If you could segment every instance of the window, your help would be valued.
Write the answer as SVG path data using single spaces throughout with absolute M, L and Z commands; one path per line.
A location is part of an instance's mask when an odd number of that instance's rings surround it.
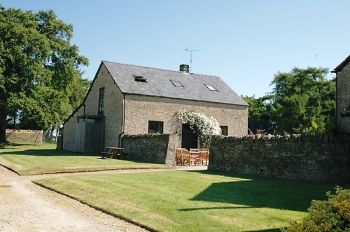
M 163 122 L 161 121 L 149 121 L 148 128 L 148 133 L 156 133 L 163 134 Z
M 98 114 L 103 114 L 104 108 L 104 92 L 105 88 L 103 87 L 99 89 L 99 93 L 98 108 Z
M 221 130 L 221 134 L 227 136 L 228 134 L 228 126 L 220 126 Z
M 212 85 L 205 84 L 206 87 L 211 91 L 219 91 Z
M 175 87 L 184 87 L 182 83 L 180 81 L 174 80 L 170 80 Z
M 145 77 L 138 75 L 133 75 L 135 81 L 140 82 L 147 82 L 147 79 Z

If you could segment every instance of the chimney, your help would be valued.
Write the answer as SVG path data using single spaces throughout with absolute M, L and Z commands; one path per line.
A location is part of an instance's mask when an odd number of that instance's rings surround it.
M 185 64 L 181 64 L 180 67 L 180 71 L 187 73 L 189 73 L 189 65 Z

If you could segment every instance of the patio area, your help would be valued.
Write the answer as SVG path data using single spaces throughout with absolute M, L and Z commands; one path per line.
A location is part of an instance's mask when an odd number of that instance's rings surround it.
M 180 166 L 189 167 L 198 166 L 207 167 L 209 162 L 209 150 L 191 149 L 189 150 L 185 148 L 177 148 L 176 151 L 176 166 Z

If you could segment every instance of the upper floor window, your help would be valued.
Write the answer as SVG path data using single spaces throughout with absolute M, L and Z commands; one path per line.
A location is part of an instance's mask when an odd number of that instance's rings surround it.
M 104 110 L 104 92 L 105 88 L 103 87 L 99 89 L 99 93 L 98 106 L 98 114 L 103 114 Z
M 219 91 L 212 85 L 205 84 L 206 87 L 211 91 Z
M 170 80 L 175 87 L 184 87 L 182 83 L 180 81 L 174 80 Z
M 148 133 L 156 133 L 163 134 L 163 121 L 149 121 L 148 126 Z
M 221 134 L 227 136 L 228 134 L 228 126 L 220 126 L 221 130 Z

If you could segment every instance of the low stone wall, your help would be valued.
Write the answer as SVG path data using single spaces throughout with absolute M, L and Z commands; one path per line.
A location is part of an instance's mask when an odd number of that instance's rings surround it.
M 143 161 L 155 163 L 168 163 L 167 154 L 168 154 L 169 134 L 145 134 L 143 135 L 124 135 L 122 139 L 122 146 L 124 147 L 124 151 L 127 155 L 128 159 L 138 161 Z
M 208 169 L 211 170 L 232 172 L 241 175 L 259 176 L 320 182 L 343 183 L 350 183 L 350 136 L 323 136 L 307 137 L 303 136 L 297 137 L 280 137 L 266 138 L 246 137 L 240 138 L 216 136 L 212 138 L 210 150 L 210 160 Z
M 42 143 L 43 141 L 43 131 L 39 130 L 11 130 L 7 129 L 6 132 L 6 138 L 8 142 L 15 143 Z

